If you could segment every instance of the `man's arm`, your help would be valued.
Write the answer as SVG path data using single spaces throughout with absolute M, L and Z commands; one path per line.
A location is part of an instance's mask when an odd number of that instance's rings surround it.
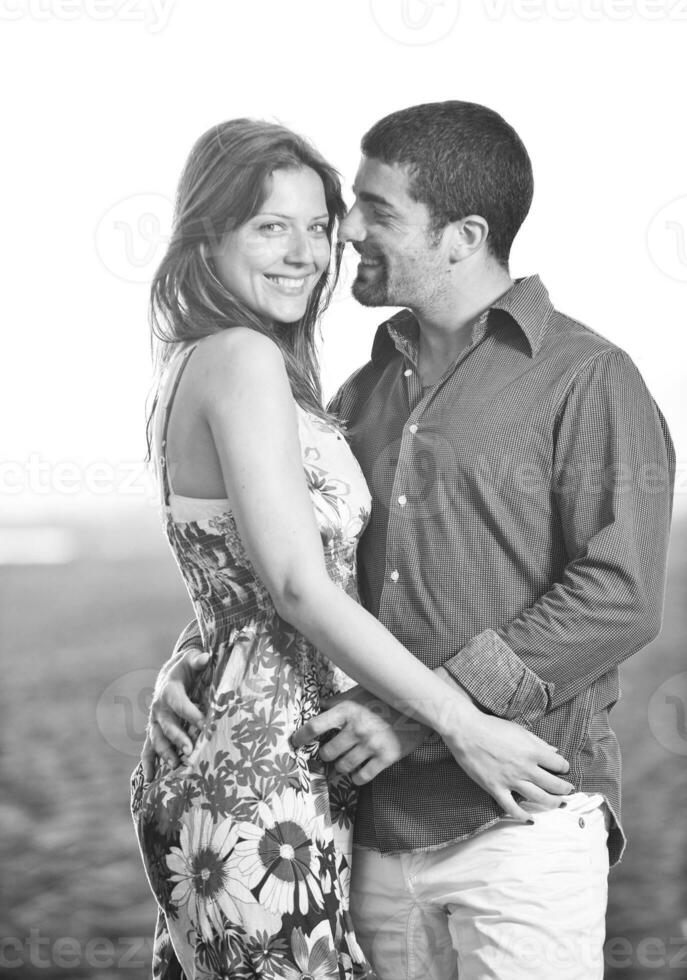
M 445 671 L 491 713 L 528 724 L 588 688 L 594 681 L 655 638 L 661 623 L 675 462 L 672 444 L 664 421 L 634 364 L 624 352 L 615 350 L 599 355 L 575 380 L 562 406 L 553 462 L 553 487 L 569 560 L 562 579 L 519 616 L 499 628 L 481 632 L 444 664 Z
M 202 650 L 202 641 L 199 627 L 197 621 L 194 619 L 184 628 L 178 638 L 169 660 L 164 663 L 161 668 L 156 683 L 156 688 L 159 684 L 161 679 L 176 665 L 184 659 L 185 654 L 191 651 L 195 651 Z

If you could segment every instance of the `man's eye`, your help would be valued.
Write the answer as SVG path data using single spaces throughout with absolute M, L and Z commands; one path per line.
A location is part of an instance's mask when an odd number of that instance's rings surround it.
M 388 223 L 390 219 L 390 215 L 386 212 L 375 209 L 372 210 L 372 218 L 379 223 L 382 224 Z

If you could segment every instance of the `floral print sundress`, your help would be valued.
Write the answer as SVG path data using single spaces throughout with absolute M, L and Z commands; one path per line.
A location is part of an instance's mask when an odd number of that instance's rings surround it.
M 279 615 L 246 554 L 227 500 L 193 500 L 171 492 L 165 450 L 170 409 L 183 371 L 196 345 L 175 354 L 157 412 L 162 435 L 159 460 L 164 527 L 193 605 L 204 646 L 213 656 L 190 694 L 208 719 L 202 730 L 189 732 L 197 740 L 187 763 L 173 769 L 160 759 L 153 780 L 146 783 L 140 763 L 132 775 L 131 809 L 145 869 L 159 908 L 153 955 L 153 977 L 168 980 L 207 978 L 279 980 L 351 980 L 374 975 L 355 939 L 348 906 L 353 823 L 357 798 L 355 784 L 319 760 L 316 745 L 293 750 L 288 737 L 304 722 L 320 712 L 320 699 L 349 688 L 354 683 Z M 356 545 L 370 516 L 370 494 L 357 462 L 337 429 L 296 405 L 302 460 L 330 578 L 356 600 Z

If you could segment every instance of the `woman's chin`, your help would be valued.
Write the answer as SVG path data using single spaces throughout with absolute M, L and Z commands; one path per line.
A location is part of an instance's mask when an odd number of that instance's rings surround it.
M 287 324 L 294 323 L 302 319 L 307 309 L 308 301 L 309 297 L 303 298 L 299 297 L 298 301 L 294 300 L 289 300 L 276 304 L 270 304 L 270 308 L 268 314 L 273 321 Z

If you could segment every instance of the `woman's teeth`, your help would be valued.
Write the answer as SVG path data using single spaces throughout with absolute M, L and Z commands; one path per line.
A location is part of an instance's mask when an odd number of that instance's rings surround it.
M 267 279 L 281 290 L 294 295 L 301 293 L 305 290 L 307 278 L 280 277 L 282 276 L 265 275 Z

